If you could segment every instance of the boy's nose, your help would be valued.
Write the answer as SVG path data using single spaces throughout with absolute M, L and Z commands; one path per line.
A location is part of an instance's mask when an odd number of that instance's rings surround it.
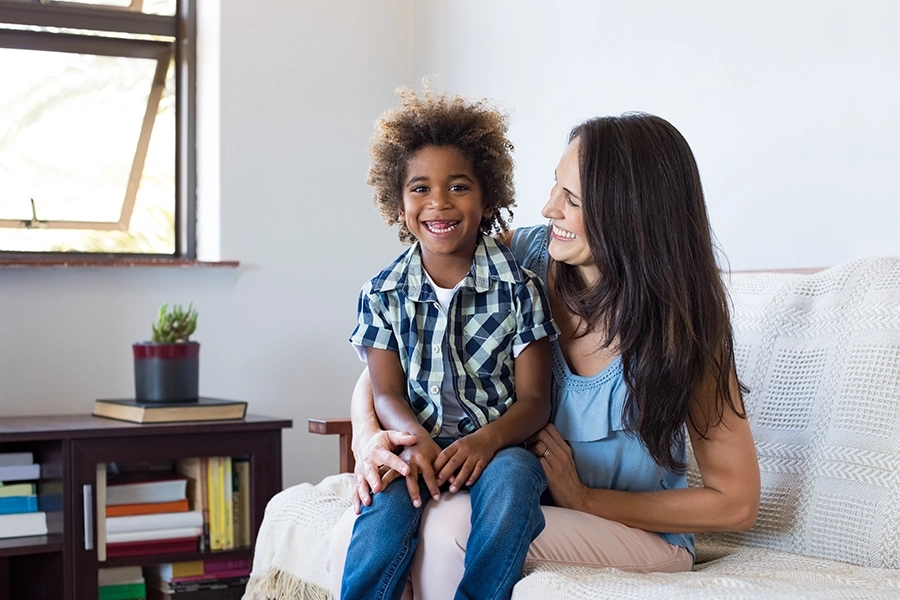
M 451 205 L 451 203 L 449 195 L 442 191 L 436 191 L 430 195 L 430 203 L 433 207 L 438 208 L 443 208 L 447 207 Z

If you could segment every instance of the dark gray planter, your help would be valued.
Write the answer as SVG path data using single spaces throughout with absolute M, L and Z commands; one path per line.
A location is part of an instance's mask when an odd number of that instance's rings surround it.
M 167 343 L 142 342 L 133 344 L 135 379 L 135 399 L 139 402 L 186 402 L 197 401 L 199 394 L 199 342 L 190 342 Z

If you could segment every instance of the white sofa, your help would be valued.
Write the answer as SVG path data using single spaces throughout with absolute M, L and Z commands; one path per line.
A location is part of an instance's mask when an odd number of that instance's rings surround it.
M 738 372 L 751 391 L 745 399 L 758 451 L 762 478 L 761 508 L 755 526 L 748 532 L 698 535 L 697 564 L 692 572 L 677 574 L 630 574 L 615 570 L 527 564 L 525 576 L 515 587 L 514 600 L 561 600 L 606 598 L 657 599 L 900 599 L 900 258 L 867 258 L 811 273 L 736 273 L 727 281 L 733 300 Z M 349 504 L 349 474 L 331 476 L 317 485 L 302 484 L 283 491 L 270 501 L 259 535 L 245 600 L 329 599 L 324 544 L 331 527 Z M 691 469 L 691 484 L 700 481 L 695 468 Z

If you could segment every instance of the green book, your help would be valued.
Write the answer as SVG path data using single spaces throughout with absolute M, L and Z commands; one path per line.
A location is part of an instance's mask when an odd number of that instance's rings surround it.
M 23 496 L 31 496 L 36 494 L 36 485 L 33 483 L 8 483 L 4 485 L 0 483 L 0 497 Z
M 146 600 L 146 586 L 144 582 L 135 582 L 133 583 L 128 583 L 109 585 L 99 587 L 99 596 L 98 600 Z

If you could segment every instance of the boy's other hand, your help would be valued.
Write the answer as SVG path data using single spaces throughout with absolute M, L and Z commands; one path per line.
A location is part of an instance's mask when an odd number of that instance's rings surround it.
M 441 452 L 441 448 L 430 437 L 405 448 L 399 457 L 409 465 L 409 472 L 406 477 L 407 486 L 413 505 L 418 508 L 422 505 L 418 480 L 420 476 L 424 479 L 427 488 L 432 496 L 437 501 L 440 497 L 439 484 L 438 484 L 433 466 L 435 461 Z
M 479 430 L 454 442 L 441 452 L 436 461 L 434 467 L 438 473 L 437 478 L 440 483 L 448 480 L 451 484 L 449 490 L 452 494 L 461 489 L 463 485 L 471 487 L 478 479 L 495 454 L 497 450 L 483 431 Z

